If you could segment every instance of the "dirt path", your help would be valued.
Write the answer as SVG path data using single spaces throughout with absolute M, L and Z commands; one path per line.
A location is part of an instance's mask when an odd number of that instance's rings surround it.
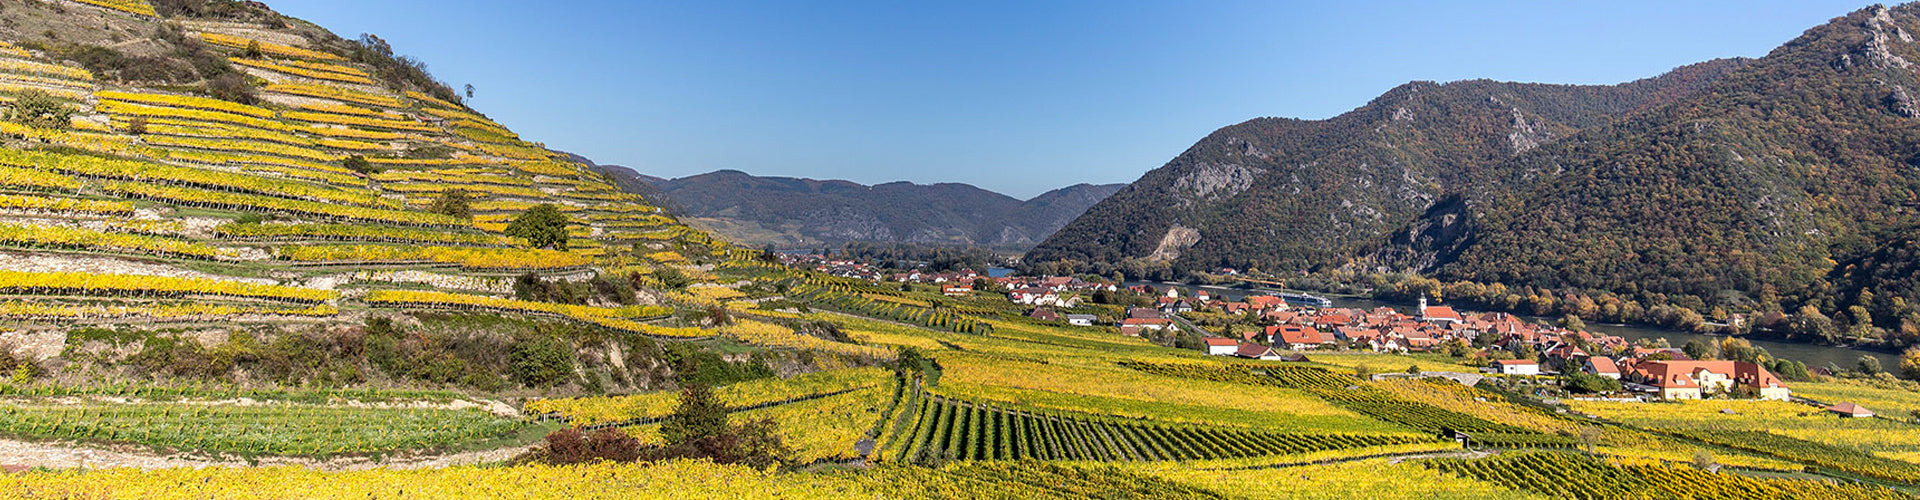
M 1425 459 L 1434 458 L 1451 458 L 1474 459 L 1483 458 L 1497 454 L 1496 452 L 1482 451 L 1463 451 L 1459 452 L 1433 453 L 1397 456 L 1388 460 L 1388 464 L 1397 464 L 1407 460 Z
M 366 457 L 339 458 L 326 460 L 292 457 L 263 457 L 251 463 L 238 459 L 216 459 L 183 455 L 162 455 L 138 446 L 109 446 L 97 447 L 68 442 L 36 442 L 0 439 L 0 467 L 11 466 L 38 467 L 57 469 L 87 468 L 92 469 L 119 468 L 135 468 L 144 469 L 265 466 L 300 466 L 329 471 L 360 470 L 382 467 L 393 469 L 418 469 L 504 462 L 527 451 L 532 446 L 527 446 L 419 457 L 396 457 L 377 463 Z

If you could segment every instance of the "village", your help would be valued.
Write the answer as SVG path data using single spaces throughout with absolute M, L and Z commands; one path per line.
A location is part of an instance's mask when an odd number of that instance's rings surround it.
M 1159 308 L 1133 308 L 1117 326 L 1123 334 L 1137 335 L 1140 329 L 1178 328 L 1170 318 L 1186 312 L 1210 310 L 1229 315 L 1254 315 L 1266 326 L 1233 337 L 1204 336 L 1206 354 L 1266 360 L 1306 360 L 1305 352 L 1325 350 L 1357 350 L 1383 353 L 1450 352 L 1484 360 L 1486 374 L 1532 376 L 1557 373 L 1576 373 L 1618 381 L 1624 390 L 1654 396 L 1662 400 L 1696 399 L 1715 394 L 1771 400 L 1789 400 L 1790 390 L 1778 377 L 1757 363 L 1731 360 L 1694 360 L 1680 348 L 1640 346 L 1625 339 L 1525 321 L 1510 314 L 1461 312 L 1447 306 L 1431 305 L 1423 298 L 1412 315 L 1385 306 L 1367 310 L 1326 307 L 1298 307 L 1275 295 L 1254 295 L 1239 301 L 1216 300 L 1203 289 L 1182 298 L 1175 287 L 1158 299 Z
M 815 254 L 788 254 L 788 263 L 843 277 L 937 287 L 947 297 L 964 297 L 991 292 L 1003 293 L 1007 301 L 1026 307 L 1031 319 L 1082 327 L 1111 327 L 1121 335 L 1198 338 L 1195 347 L 1210 355 L 1262 360 L 1307 361 L 1311 352 L 1450 353 L 1494 375 L 1531 376 L 1578 374 L 1612 381 L 1619 393 L 1661 400 L 1699 399 L 1716 395 L 1767 400 L 1790 400 L 1790 387 L 1777 375 L 1759 363 L 1728 359 L 1696 360 L 1681 348 L 1633 343 L 1625 339 L 1528 321 L 1508 313 L 1460 311 L 1422 299 L 1410 314 L 1386 306 L 1366 310 L 1334 307 L 1325 299 L 1308 295 L 1249 295 L 1239 300 L 1227 300 L 1204 289 L 1137 285 L 1123 288 L 1117 283 L 1066 276 L 988 276 L 967 268 L 953 271 L 894 270 L 856 259 L 834 259 Z M 1227 336 L 1201 330 L 1181 315 L 1197 314 L 1222 316 L 1258 327 Z M 1116 307 L 1105 303 L 1122 301 L 1094 299 L 1112 295 L 1147 299 L 1145 304 Z

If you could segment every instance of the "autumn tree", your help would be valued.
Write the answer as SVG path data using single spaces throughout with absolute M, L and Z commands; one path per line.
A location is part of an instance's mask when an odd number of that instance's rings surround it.
M 1901 357 L 1899 368 L 1904 377 L 1911 379 L 1920 379 L 1920 347 L 1911 347 L 1904 351 Z

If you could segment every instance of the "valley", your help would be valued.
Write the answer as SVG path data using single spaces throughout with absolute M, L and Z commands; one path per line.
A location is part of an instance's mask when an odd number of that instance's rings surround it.
M 959 183 L 872 185 L 719 171 L 670 179 L 560 151 L 485 112 L 471 84 L 457 91 L 394 43 L 371 33 L 348 38 L 259 2 L 216 0 L 19 0 L 0 3 L 0 497 L 39 499 L 785 498 L 962 499 L 1912 499 L 1920 492 L 1920 350 L 1907 351 L 1913 262 L 1905 208 L 1914 184 L 1903 95 L 1913 85 L 1920 6 L 1868 7 L 1818 27 L 1764 58 L 1712 60 L 1618 86 L 1585 86 L 1475 81 L 1409 84 L 1330 120 L 1259 119 L 1222 129 L 1132 186 L 1079 184 L 1022 200 Z M 489 64 L 534 65 L 544 62 L 488 52 Z

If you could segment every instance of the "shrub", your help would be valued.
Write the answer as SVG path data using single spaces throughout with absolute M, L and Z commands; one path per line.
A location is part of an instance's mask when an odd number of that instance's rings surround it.
M 435 213 L 468 220 L 472 219 L 470 204 L 471 197 L 465 189 L 451 189 L 442 192 L 435 200 L 430 210 Z M 359 161 L 366 162 L 363 158 Z
M 382 170 L 360 155 L 353 155 L 346 158 L 343 162 L 343 166 L 349 169 L 362 174 L 371 174 L 378 173 Z
M 1621 384 L 1618 380 L 1587 373 L 1575 371 L 1567 374 L 1563 380 L 1563 386 L 1570 391 L 1584 393 L 1610 392 L 1622 390 Z
M 527 386 L 539 388 L 550 387 L 570 378 L 574 370 L 574 355 L 570 348 L 558 339 L 543 335 L 518 341 L 512 346 L 509 356 L 510 370 L 515 380 Z
M 224 375 L 231 369 L 231 363 L 218 363 L 208 350 L 193 339 L 169 336 L 156 336 L 144 340 L 141 350 L 128 359 L 128 363 L 147 375 L 195 378 L 212 378 Z
M 17 94 L 15 100 L 5 113 L 5 120 L 37 128 L 58 129 L 65 129 L 69 127 L 74 111 L 56 97 L 44 91 L 36 89 L 28 89 Z
M 632 462 L 640 456 L 640 444 L 637 439 L 616 428 L 602 429 L 589 434 L 574 428 L 567 428 L 546 435 L 544 446 L 535 452 L 536 459 L 554 465 L 580 464 L 604 461 L 621 462 Z
M 641 459 L 651 461 L 705 458 L 721 464 L 743 464 L 758 468 L 788 464 L 793 452 L 778 436 L 778 424 L 770 419 L 753 420 L 736 425 L 729 424 L 727 410 L 713 395 L 710 388 L 703 384 L 691 384 L 682 391 L 679 405 L 661 426 L 660 432 L 667 442 L 664 447 L 642 454 Z
M 659 282 L 664 288 L 671 289 L 683 289 L 692 283 L 692 279 L 683 272 L 678 269 L 670 267 L 661 267 L 654 270 L 652 274 L 653 278 Z
M 209 95 L 214 98 L 242 104 L 254 105 L 260 103 L 253 85 L 245 75 L 235 72 L 229 72 L 214 77 L 208 80 L 207 86 Z

